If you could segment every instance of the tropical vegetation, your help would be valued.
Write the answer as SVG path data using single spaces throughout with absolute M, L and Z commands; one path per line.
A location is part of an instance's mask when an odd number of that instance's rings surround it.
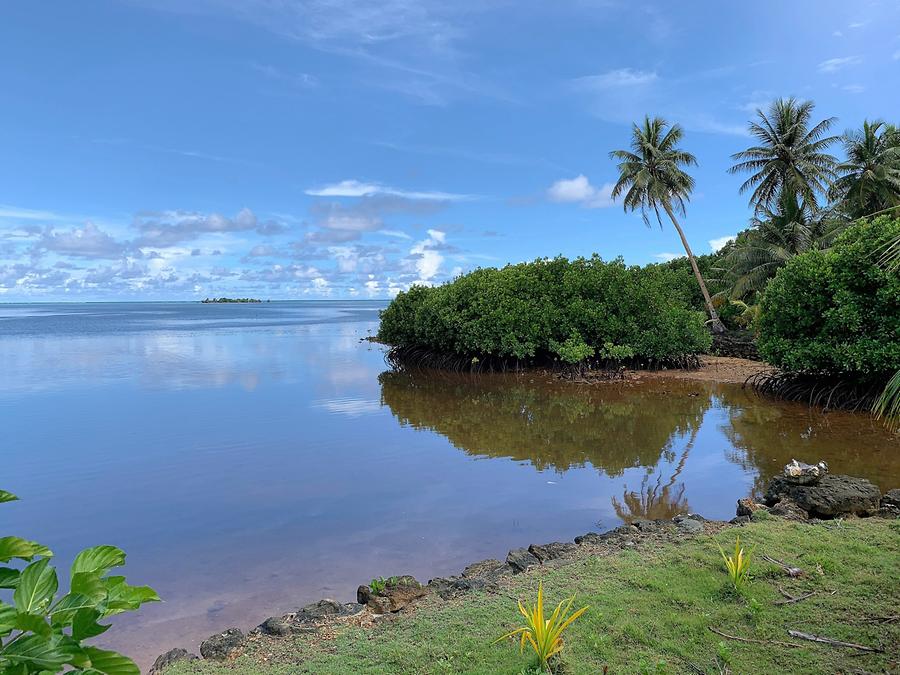
M 12 590 L 11 605 L 0 600 L 0 674 L 7 675 L 51 674 L 64 671 L 80 675 L 140 675 L 139 669 L 131 659 L 116 652 L 85 644 L 87 640 L 103 634 L 111 626 L 100 621 L 114 615 L 138 609 L 143 603 L 159 601 L 157 594 L 148 586 L 130 586 L 122 575 L 110 575 L 110 571 L 125 564 L 126 553 L 113 546 L 97 546 L 86 549 L 75 557 L 70 570 L 70 591 L 58 595 L 59 582 L 56 570 L 51 564 L 53 553 L 46 546 L 15 536 L 0 537 L 0 583 L 0 589 Z M 17 496 L 0 489 L 0 504 L 17 501 Z M 13 561 L 22 561 L 20 565 L 9 565 Z
M 794 258 L 774 276 L 763 295 L 758 323 L 760 352 L 768 362 L 787 371 L 884 383 L 900 366 L 900 275 L 880 264 L 876 252 L 883 249 L 900 234 L 900 219 L 882 216 L 872 220 L 862 220 L 846 229 L 828 250 L 809 251 Z
M 520 651 L 524 651 L 526 644 L 532 649 L 537 659 L 539 669 L 543 672 L 550 672 L 550 660 L 562 651 L 564 645 L 562 635 L 569 626 L 588 610 L 587 606 L 572 612 L 572 608 L 576 595 L 560 602 L 550 616 L 545 619 L 544 606 L 543 582 L 539 582 L 536 604 L 526 608 L 522 601 L 518 601 L 518 610 L 525 620 L 525 625 L 508 632 L 495 641 L 499 642 L 515 636 L 519 638 Z
M 606 262 L 596 256 L 570 261 L 562 257 L 506 266 L 500 269 L 482 268 L 439 287 L 415 287 L 397 296 L 382 314 L 378 338 L 398 350 L 448 355 L 458 367 L 504 359 L 518 364 L 577 363 L 589 358 L 620 360 L 631 358 L 644 363 L 672 363 L 707 350 L 712 342 L 702 314 L 691 307 L 686 297 L 671 290 L 683 283 L 676 271 L 654 266 L 643 268 L 625 265 L 621 260 Z
M 695 157 L 677 146 L 683 137 L 683 131 L 678 124 L 671 125 L 662 118 L 651 118 L 647 115 L 642 125 L 635 124 L 632 129 L 631 150 L 615 150 L 610 153 L 610 157 L 618 161 L 619 178 L 611 193 L 613 198 L 622 197 L 625 211 L 639 210 L 645 223 L 649 228 L 651 213 L 662 229 L 660 209 L 664 211 L 677 231 L 701 291 L 710 319 L 710 326 L 714 332 L 723 332 L 725 328 L 718 316 L 706 285 L 684 232 L 675 214 L 686 214 L 685 204 L 689 199 L 694 186 L 694 179 L 685 171 L 686 167 L 695 166 L 697 162 Z

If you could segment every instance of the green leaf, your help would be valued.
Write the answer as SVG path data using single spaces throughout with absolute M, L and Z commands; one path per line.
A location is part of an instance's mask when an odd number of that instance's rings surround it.
M 112 626 L 99 624 L 98 620 L 101 616 L 100 612 L 94 609 L 88 608 L 78 610 L 75 614 L 72 624 L 72 638 L 77 641 L 83 640 L 97 636 L 107 631 Z
M 51 633 L 51 628 L 42 615 L 32 614 L 21 612 L 17 613 L 15 628 L 24 632 L 29 632 L 41 635 L 44 637 L 50 637 Z
M 39 635 L 32 634 L 17 639 L 5 645 L 0 650 L 0 659 L 16 664 L 26 664 L 30 671 L 48 670 L 54 673 L 60 670 L 67 661 L 68 655 L 66 651 L 60 648 L 57 642 Z
M 30 613 L 42 612 L 48 607 L 58 588 L 58 581 L 55 569 L 49 565 L 49 559 L 44 558 L 27 566 L 21 573 L 18 585 L 14 593 L 14 601 L 19 612 Z
M 0 503 L 4 503 L 8 502 L 17 501 L 19 498 L 15 495 L 9 492 L 4 490 L 0 490 Z
M 19 537 L 10 536 L 0 538 L 0 562 L 7 562 L 14 558 L 22 559 L 27 561 L 32 559 L 37 556 L 43 556 L 48 557 L 52 556 L 52 552 L 47 548 L 35 542 L 26 540 Z
M 126 583 L 124 576 L 114 576 L 106 578 L 108 595 L 104 616 L 109 616 L 123 612 L 137 609 L 146 602 L 159 602 L 160 598 L 154 590 L 147 586 L 131 586 Z
M 107 545 L 102 545 L 86 549 L 78 554 L 73 562 L 71 570 L 72 575 L 83 572 L 98 572 L 102 574 L 107 572 L 112 568 L 121 566 L 125 564 L 126 556 L 125 552 L 116 547 Z
M 18 612 L 15 608 L 0 601 L 0 635 L 7 634 L 11 631 L 16 628 L 16 620 Z
M 90 659 L 90 667 L 95 669 L 106 675 L 140 675 L 140 671 L 134 662 L 127 657 L 116 652 L 103 650 L 93 647 L 85 647 L 84 650 Z
M 11 589 L 17 586 L 20 573 L 16 569 L 5 567 L 0 567 L 0 589 Z
M 55 626 L 65 626 L 71 624 L 77 611 L 83 609 L 96 609 L 98 601 L 78 593 L 69 593 L 61 598 L 51 609 L 51 623 Z
M 107 596 L 107 581 L 101 578 L 100 574 L 96 572 L 80 572 L 73 575 L 71 581 L 71 589 L 72 593 L 76 593 L 87 597 L 97 603 L 103 601 Z

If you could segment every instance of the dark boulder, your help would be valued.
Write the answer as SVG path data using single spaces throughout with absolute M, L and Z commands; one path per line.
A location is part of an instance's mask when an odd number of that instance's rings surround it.
M 679 520 L 676 524 L 677 528 L 680 533 L 690 535 L 702 533 L 705 530 L 701 521 L 690 517 Z
M 809 519 L 808 513 L 790 499 L 784 498 L 770 508 L 768 511 L 771 515 L 780 517 L 789 520 L 796 520 L 801 521 Z
M 367 601 L 368 607 L 378 614 L 394 613 L 403 609 L 416 600 L 426 595 L 429 591 L 410 575 L 405 575 L 398 577 L 393 577 L 387 581 L 385 588 L 376 594 L 371 594 Z
M 896 488 L 886 492 L 881 499 L 881 507 L 892 507 L 900 508 L 900 488 Z
M 164 671 L 177 662 L 184 661 L 194 661 L 200 658 L 194 654 L 188 652 L 184 649 L 180 648 L 175 648 L 161 655 L 156 659 L 148 672 L 148 675 L 162 675 Z
M 768 509 L 765 505 L 754 502 L 751 498 L 741 498 L 737 502 L 736 516 L 743 516 L 750 517 L 755 511 Z
M 265 635 L 278 636 L 285 636 L 290 635 L 293 631 L 293 623 L 289 618 L 283 617 L 276 617 L 274 616 L 267 619 L 258 626 L 259 631 Z
M 236 628 L 230 628 L 223 632 L 212 636 L 201 643 L 200 648 L 201 654 L 205 659 L 219 661 L 225 661 L 233 659 L 239 656 L 243 653 L 245 639 L 242 631 Z
M 811 516 L 818 518 L 831 518 L 851 514 L 863 516 L 874 514 L 878 509 L 881 495 L 877 487 L 867 480 L 843 475 L 829 475 L 823 477 L 816 485 L 797 485 L 790 482 L 783 476 L 776 477 L 768 485 L 764 498 L 766 505 L 773 506 L 785 498 L 789 499 Z
M 331 617 L 341 615 L 345 613 L 345 606 L 337 601 L 330 599 L 323 599 L 316 602 L 308 604 L 300 609 L 296 614 L 295 620 L 299 622 L 318 621 Z
M 523 572 L 532 566 L 540 564 L 540 560 L 525 548 L 520 548 L 509 551 L 506 562 L 512 569 L 515 574 Z
M 528 547 L 528 552 L 538 560 L 542 564 L 550 560 L 572 556 L 578 551 L 578 547 L 575 543 L 553 542 L 548 544 L 538 545 L 533 544 Z

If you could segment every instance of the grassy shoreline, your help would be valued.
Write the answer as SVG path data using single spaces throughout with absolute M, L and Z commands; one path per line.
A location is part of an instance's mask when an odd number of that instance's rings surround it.
M 585 547 L 576 557 L 558 561 L 503 579 L 498 593 L 472 592 L 446 601 L 432 595 L 388 622 L 371 625 L 356 619 L 324 628 L 315 634 L 284 638 L 255 636 L 248 641 L 245 654 L 232 663 L 197 662 L 175 664 L 167 673 L 282 675 L 298 673 L 531 673 L 535 662 L 511 643 L 492 644 L 494 639 L 519 623 L 513 597 L 533 601 L 539 581 L 543 581 L 548 607 L 576 592 L 578 606 L 590 605 L 591 609 L 569 629 L 558 673 L 644 673 L 763 673 L 878 672 L 896 667 L 900 654 L 900 621 L 896 618 L 900 595 L 900 521 L 875 519 L 798 523 L 769 517 L 741 528 L 706 522 L 703 533 L 687 537 L 666 528 L 646 534 L 636 533 L 602 548 Z M 752 583 L 742 595 L 729 589 L 715 540 L 727 548 L 739 534 L 748 547 L 756 546 Z M 884 649 L 884 653 L 869 653 L 799 640 L 788 635 L 790 629 Z M 779 566 L 761 560 L 764 554 L 802 568 L 805 575 L 790 579 Z M 728 639 L 711 632 L 711 628 L 761 644 Z M 784 604 L 783 592 L 795 597 L 815 593 L 802 601 Z M 800 647 L 782 647 L 775 642 L 796 642 Z

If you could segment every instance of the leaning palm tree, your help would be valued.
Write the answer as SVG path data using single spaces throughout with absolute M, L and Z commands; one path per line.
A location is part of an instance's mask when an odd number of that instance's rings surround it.
M 873 406 L 873 411 L 877 418 L 884 418 L 890 427 L 900 426 L 900 370 L 898 370 L 887 383 L 884 390 Z M 900 237 L 895 237 L 888 245 L 887 250 L 880 262 L 893 272 L 900 267 Z
M 735 241 L 724 261 L 731 298 L 738 299 L 750 296 L 764 289 L 768 281 L 792 258 L 808 250 L 827 248 L 844 227 L 844 223 L 812 210 L 807 202 L 789 190 L 783 189 L 776 208 L 761 207 L 751 221 L 751 228 Z
M 718 316 L 687 239 L 674 213 L 685 214 L 685 202 L 689 200 L 695 181 L 682 167 L 697 165 L 696 158 L 691 154 L 678 148 L 678 144 L 683 136 L 683 129 L 677 124 L 670 125 L 663 119 L 646 116 L 643 125 L 633 124 L 631 150 L 615 150 L 610 153 L 610 157 L 618 161 L 619 178 L 612 191 L 612 198 L 616 199 L 624 194 L 623 205 L 626 211 L 640 210 L 645 224 L 650 227 L 650 214 L 654 214 L 658 225 L 662 228 L 660 209 L 665 211 L 678 233 L 704 298 L 710 318 L 711 329 L 718 333 L 724 332 L 725 328 Z
M 757 121 L 749 123 L 749 132 L 761 143 L 731 156 L 737 163 L 729 169 L 730 173 L 750 172 L 751 176 L 740 187 L 741 194 L 752 189 L 751 204 L 755 210 L 774 207 L 784 190 L 792 192 L 814 209 L 818 208 L 818 196 L 825 193 L 835 174 L 836 159 L 825 151 L 838 137 L 825 135 L 836 119 L 828 118 L 810 127 L 814 104 L 810 101 L 799 101 L 792 97 L 773 101 L 767 113 L 757 109 Z
M 879 120 L 871 122 L 865 120 L 861 130 L 846 132 L 842 139 L 847 159 L 837 166 L 838 177 L 829 189 L 829 198 L 841 204 L 842 208 L 851 219 L 864 217 L 896 207 L 900 207 L 900 130 Z

